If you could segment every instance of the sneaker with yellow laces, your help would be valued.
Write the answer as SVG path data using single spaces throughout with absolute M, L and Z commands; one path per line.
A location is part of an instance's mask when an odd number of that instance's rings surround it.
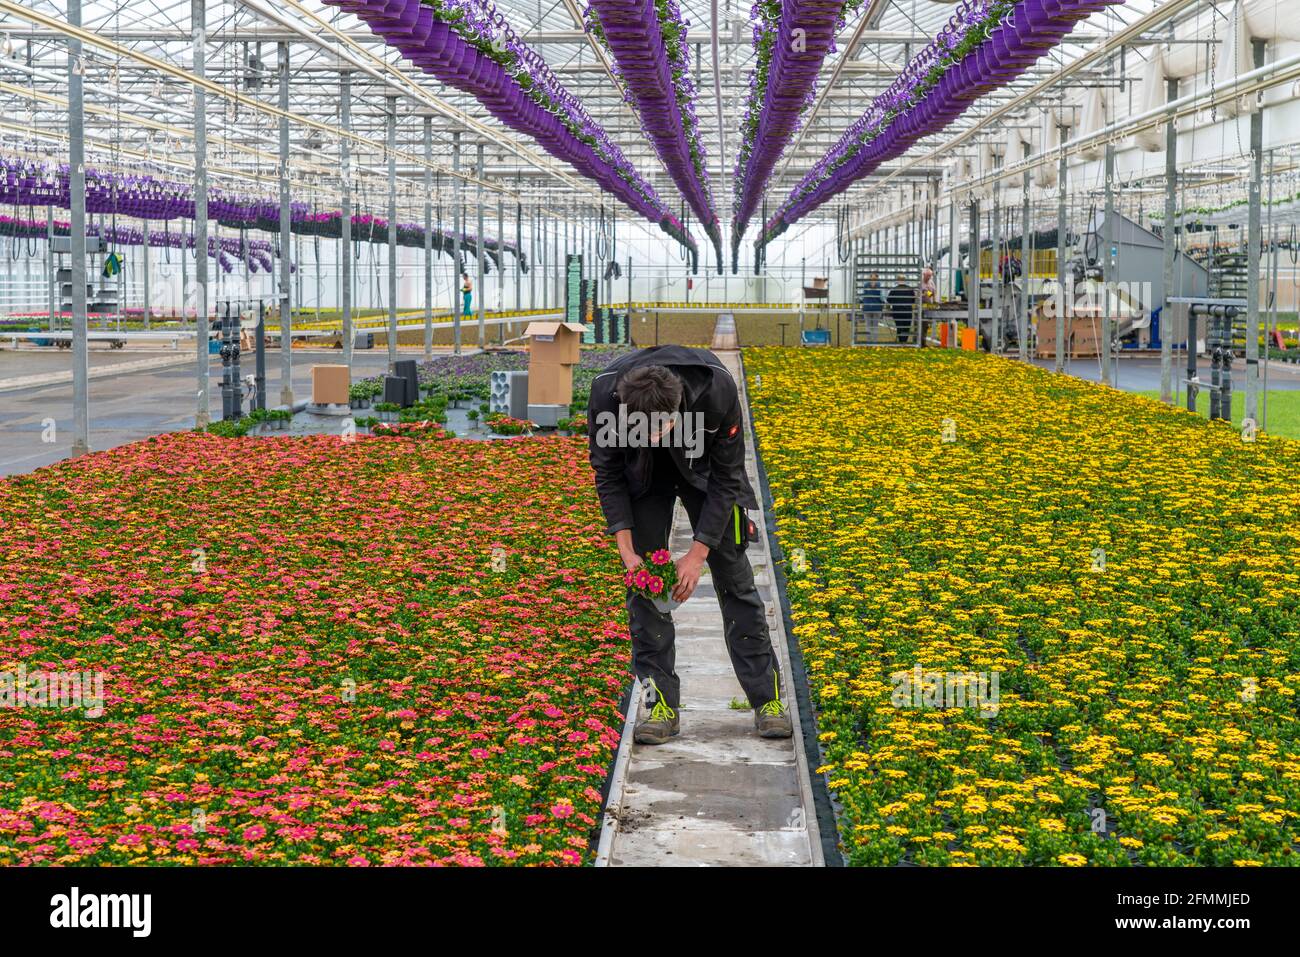
M 792 722 L 787 708 L 780 698 L 779 691 L 779 683 L 775 682 L 776 697 L 754 709 L 755 726 L 761 738 L 780 739 L 792 737 Z
M 665 743 L 672 737 L 678 735 L 680 730 L 680 717 L 676 710 L 667 704 L 651 681 L 654 697 L 653 703 L 646 701 L 649 708 L 648 715 L 637 722 L 634 729 L 634 742 L 638 744 L 657 745 Z

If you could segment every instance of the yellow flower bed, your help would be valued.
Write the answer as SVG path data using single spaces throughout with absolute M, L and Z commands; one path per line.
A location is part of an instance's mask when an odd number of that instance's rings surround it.
M 948 350 L 746 350 L 747 380 L 763 463 L 769 476 L 796 634 L 809 678 L 828 786 L 836 801 L 844 850 L 856 864 L 1292 864 L 1300 814 L 1300 668 L 1300 444 L 1261 435 L 1249 442 L 1235 429 L 1159 403 L 997 358 Z

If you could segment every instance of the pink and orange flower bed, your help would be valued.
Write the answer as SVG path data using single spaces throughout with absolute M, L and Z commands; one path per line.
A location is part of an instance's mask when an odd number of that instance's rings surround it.
M 0 709 L 0 864 L 296 864 L 379 865 L 581 864 L 589 860 L 606 775 L 618 740 L 628 661 L 617 567 L 590 484 L 585 443 L 579 438 L 500 443 L 320 438 L 225 439 L 201 434 L 173 434 L 0 482 L 0 673 L 83 672 L 103 675 L 103 715 L 26 699 Z

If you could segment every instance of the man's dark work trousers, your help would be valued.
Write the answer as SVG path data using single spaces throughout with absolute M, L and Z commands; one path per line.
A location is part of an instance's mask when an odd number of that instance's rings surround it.
M 725 640 L 735 673 L 752 707 L 757 708 L 779 696 L 778 667 L 767 627 L 764 604 L 755 585 L 753 572 L 743 546 L 737 544 L 729 528 L 718 547 L 711 550 L 707 560 L 723 618 Z M 675 671 L 675 629 L 670 615 L 657 610 L 652 602 L 628 590 L 626 602 L 633 650 L 633 671 L 647 689 L 651 680 L 670 707 L 677 709 L 680 702 L 680 683 Z M 665 483 L 657 474 L 652 488 L 643 496 L 633 500 L 633 541 L 637 553 L 641 555 L 668 548 L 675 500 L 681 497 L 693 528 L 697 523 L 706 495 L 684 481 Z

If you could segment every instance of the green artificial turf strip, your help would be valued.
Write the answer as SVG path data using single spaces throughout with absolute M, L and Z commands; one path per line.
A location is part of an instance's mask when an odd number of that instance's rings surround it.
M 1264 430 L 1273 435 L 1300 440 L 1300 390 L 1268 390 L 1266 406 L 1261 395 L 1261 413 L 1266 411 L 1266 417 L 1261 414 Z M 1239 425 L 1244 415 L 1244 392 L 1234 388 L 1232 399 L 1232 420 Z M 1198 396 L 1197 409 L 1203 415 L 1208 415 L 1209 397 L 1208 392 L 1202 391 Z M 1155 390 L 1137 393 L 1149 398 L 1159 399 L 1159 392 Z M 1185 407 L 1185 393 L 1182 393 L 1178 405 Z

